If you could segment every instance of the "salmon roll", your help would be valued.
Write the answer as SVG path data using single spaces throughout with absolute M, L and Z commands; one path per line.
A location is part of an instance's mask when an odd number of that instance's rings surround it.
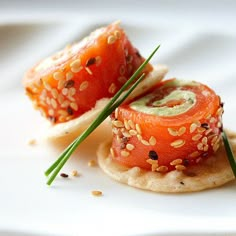
M 233 175 L 224 150 L 221 137 L 222 131 L 222 124 L 223 104 L 217 94 L 206 85 L 193 81 L 185 81 L 174 79 L 158 83 L 151 91 L 146 94 L 120 106 L 111 116 L 113 137 L 112 141 L 108 144 L 103 144 L 98 151 L 98 155 L 100 166 L 107 174 L 120 181 L 131 185 L 137 187 L 159 192 L 178 192 L 197 191 L 221 185 L 233 179 Z
M 67 123 L 66 130 L 62 124 L 55 132 L 56 135 L 61 135 L 68 134 L 69 127 L 76 125 L 77 131 L 79 126 L 86 126 L 85 124 L 90 122 L 94 117 L 94 109 L 99 107 L 97 103 L 103 99 L 108 99 L 112 97 L 130 77 L 142 63 L 144 59 L 136 48 L 132 45 L 125 32 L 119 25 L 119 23 L 114 23 L 104 27 L 100 28 L 91 33 L 90 35 L 79 42 L 68 46 L 63 50 L 40 62 L 28 71 L 25 75 L 23 81 L 26 93 L 33 103 L 35 108 L 40 110 L 41 114 L 51 122 L 53 127 L 59 124 Z M 149 63 L 143 71 L 147 74 L 154 69 Z M 167 69 L 161 69 L 162 72 L 158 75 L 156 79 L 161 80 Z M 70 126 L 67 122 L 76 120 L 77 118 L 81 119 L 77 122 L 72 122 Z M 91 115 L 89 112 L 88 119 L 83 116 L 93 109 Z M 100 107 L 103 107 L 107 100 L 101 102 Z

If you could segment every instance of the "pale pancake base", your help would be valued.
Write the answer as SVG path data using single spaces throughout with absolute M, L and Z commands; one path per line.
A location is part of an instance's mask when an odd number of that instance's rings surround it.
M 72 140 L 80 134 L 87 128 L 103 109 L 107 104 L 111 100 L 108 98 L 104 98 L 97 101 L 97 102 L 94 108 L 89 111 L 85 113 L 81 116 L 67 122 L 54 125 L 47 126 L 45 130 L 44 135 L 45 139 L 49 141 L 58 141 L 59 139 L 63 139 L 67 138 L 68 140 Z M 163 65 L 156 65 L 153 69 L 138 86 L 129 96 L 127 99 L 128 100 L 132 99 L 144 93 L 156 84 L 162 80 L 165 75 L 168 71 L 167 66 Z
M 199 191 L 220 186 L 234 180 L 234 176 L 227 158 L 223 144 L 222 143 L 216 154 L 199 164 L 195 166 L 188 167 L 186 171 L 172 171 L 164 174 L 145 170 L 138 167 L 129 168 L 116 162 L 111 159 L 110 154 L 111 140 L 110 140 L 101 144 L 97 152 L 98 160 L 99 165 L 104 172 L 111 177 L 116 180 L 134 187 L 155 192 L 176 193 L 190 192 Z M 229 140 L 235 156 L 236 156 L 236 133 L 229 133 Z

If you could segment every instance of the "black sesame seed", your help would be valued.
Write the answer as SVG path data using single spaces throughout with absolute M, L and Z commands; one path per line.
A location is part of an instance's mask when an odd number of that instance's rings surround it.
M 153 150 L 149 151 L 149 154 L 148 155 L 150 159 L 154 160 L 158 160 L 158 156 L 156 152 Z
M 68 178 L 68 174 L 62 173 L 59 175 L 64 178 Z
M 123 143 L 126 144 L 128 143 L 129 139 L 128 137 L 123 137 L 122 140 Z
M 86 67 L 90 66 L 96 63 L 96 58 L 93 57 L 89 59 L 88 60 L 86 63 Z
M 69 115 L 73 115 L 73 109 L 71 107 L 67 107 L 67 111 Z
M 202 155 L 202 157 L 207 157 L 208 156 L 208 152 L 204 152 Z
M 184 182 L 181 181 L 180 184 L 183 185 L 184 185 Z
M 202 128 L 209 129 L 209 125 L 206 123 L 202 123 L 201 126 Z
M 51 122 L 55 123 L 56 121 L 56 117 L 50 116 L 48 118 Z
M 187 159 L 183 159 L 183 164 L 184 166 L 188 166 L 189 164 L 189 160 Z
M 65 83 L 64 87 L 66 88 L 70 88 L 74 86 L 75 83 L 74 80 L 69 80 L 66 82 Z

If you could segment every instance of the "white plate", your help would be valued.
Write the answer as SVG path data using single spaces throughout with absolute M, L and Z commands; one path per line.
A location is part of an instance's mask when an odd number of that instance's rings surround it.
M 97 167 L 87 167 L 88 160 L 95 159 L 96 146 L 101 139 L 98 132 L 88 139 L 78 150 L 74 156 L 65 167 L 63 171 L 69 173 L 76 168 L 81 173 L 80 177 L 65 179 L 58 177 L 51 187 L 46 186 L 43 172 L 59 154 L 60 150 L 43 142 L 39 142 L 34 146 L 27 145 L 27 141 L 32 138 L 38 138 L 43 121 L 38 112 L 34 111 L 31 104 L 25 96 L 20 82 L 24 71 L 38 60 L 104 23 L 113 21 L 112 17 L 105 21 L 95 17 L 82 23 L 74 24 L 62 21 L 58 22 L 39 23 L 4 24 L 0 25 L 0 49 L 1 53 L 0 62 L 1 75 L 0 86 L 1 127 L 0 138 L 0 163 L 1 167 L 0 176 L 0 235 L 98 235 L 154 235 L 158 234 L 167 235 L 236 235 L 235 217 L 236 213 L 235 194 L 235 182 L 216 189 L 196 193 L 184 194 L 159 194 L 132 188 L 114 181 L 107 176 Z M 235 91 L 236 32 L 205 28 L 200 25 L 193 27 L 183 27 L 177 23 L 159 25 L 155 22 L 143 21 L 139 19 L 124 17 L 123 25 L 132 41 L 146 57 L 158 43 L 162 45 L 153 62 L 159 62 L 168 64 L 170 68 L 169 77 L 175 76 L 188 79 L 193 79 L 207 84 L 215 89 L 225 103 L 224 125 L 236 131 L 234 116 L 236 112 Z M 91 196 L 91 190 L 100 190 L 105 194 L 101 197 Z

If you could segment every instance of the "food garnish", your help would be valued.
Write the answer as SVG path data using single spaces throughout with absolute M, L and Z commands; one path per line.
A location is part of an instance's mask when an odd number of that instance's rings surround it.
M 101 123 L 123 102 L 136 87 L 141 81 L 144 77 L 145 75 L 144 73 L 142 74 L 141 73 L 145 67 L 154 55 L 158 49 L 159 49 L 160 45 L 155 48 L 155 49 L 150 55 L 141 65 L 134 73 L 130 78 L 121 88 L 114 96 L 98 116 L 86 130 L 68 146 L 55 162 L 45 171 L 45 175 L 48 176 L 50 175 L 49 180 L 48 178 L 47 184 L 50 185 L 54 180 L 62 168 L 76 149 L 81 142 L 83 142 Z M 134 84 L 132 84 L 135 80 L 140 74 L 141 75 L 136 81 Z M 129 88 L 128 91 L 124 91 L 128 88 Z
M 236 164 L 234 156 L 232 149 L 228 140 L 228 137 L 225 131 L 223 131 L 222 134 L 222 136 L 224 144 L 228 159 L 229 162 L 235 178 L 236 178 Z

